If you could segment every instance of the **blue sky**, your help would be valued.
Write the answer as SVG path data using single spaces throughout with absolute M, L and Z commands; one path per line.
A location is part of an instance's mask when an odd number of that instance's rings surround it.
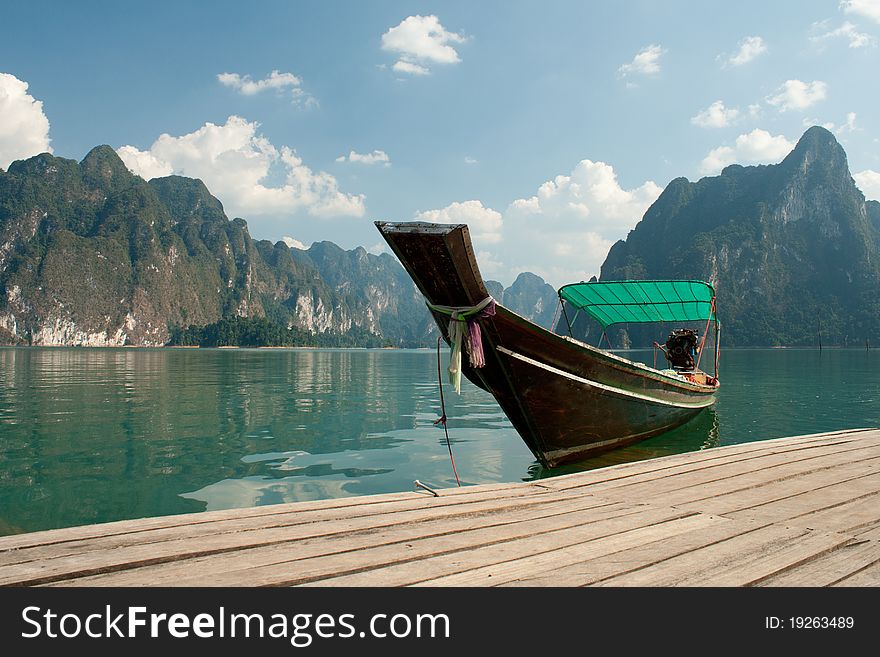
M 510 284 L 518 271 L 534 270 L 556 286 L 597 273 L 608 247 L 632 228 L 670 179 L 717 175 L 725 164 L 778 163 L 810 124 L 829 126 L 846 149 L 855 179 L 868 198 L 880 197 L 880 93 L 880 0 L 741 2 L 440 1 L 430 2 L 287 1 L 283 2 L 3 2 L 0 12 L 0 165 L 44 151 L 79 160 L 97 144 L 109 144 L 144 178 L 172 173 L 202 178 L 232 216 L 244 216 L 254 236 L 303 246 L 320 239 L 379 251 L 382 247 L 373 219 L 468 222 L 485 276 Z

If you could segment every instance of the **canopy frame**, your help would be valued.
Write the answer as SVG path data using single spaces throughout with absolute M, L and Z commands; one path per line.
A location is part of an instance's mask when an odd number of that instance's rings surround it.
M 572 305 L 577 311 L 575 318 L 581 309 L 601 325 L 603 336 L 607 335 L 607 328 L 616 324 L 643 323 L 670 323 L 703 321 L 707 323 L 700 348 L 701 353 L 706 339 L 710 321 L 715 325 L 715 341 L 714 375 L 717 380 L 720 327 L 716 313 L 716 295 L 714 287 L 707 282 L 696 280 L 666 280 L 652 281 L 625 280 L 621 281 L 594 281 L 569 284 L 558 289 L 559 302 L 571 337 L 573 321 L 569 320 L 566 305 Z

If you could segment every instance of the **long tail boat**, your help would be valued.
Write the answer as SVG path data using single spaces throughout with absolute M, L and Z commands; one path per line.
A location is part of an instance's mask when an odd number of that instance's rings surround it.
M 493 395 L 530 450 L 543 465 L 551 467 L 639 441 L 680 426 L 714 403 L 719 384 L 717 376 L 719 325 L 715 313 L 715 290 L 702 281 L 626 281 L 577 283 L 559 288 L 562 315 L 569 321 L 569 311 L 587 313 L 605 329 L 619 323 L 707 321 L 701 340 L 692 329 L 675 329 L 664 345 L 653 344 L 662 350 L 671 367 L 661 370 L 544 328 L 505 308 L 490 297 L 477 265 L 467 226 L 418 222 L 394 223 L 380 221 L 375 224 L 420 290 L 452 352 L 450 371 L 453 377 L 461 375 Z M 710 322 L 714 322 L 715 336 L 714 376 L 698 369 Z

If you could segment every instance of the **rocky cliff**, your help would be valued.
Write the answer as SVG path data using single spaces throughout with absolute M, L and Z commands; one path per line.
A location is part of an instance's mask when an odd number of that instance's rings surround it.
M 719 316 L 724 326 L 725 342 L 730 345 L 815 345 L 820 331 L 825 344 L 862 344 L 867 339 L 876 344 L 880 336 L 880 205 L 866 201 L 850 175 L 845 152 L 830 132 L 818 126 L 807 130 L 791 153 L 779 164 L 767 166 L 727 166 L 720 175 L 692 183 L 682 177 L 671 182 L 626 239 L 613 245 L 601 270 L 602 280 L 633 279 L 696 278 L 713 282 L 717 287 Z
M 282 242 L 253 241 L 243 219 L 228 220 L 222 206 L 201 181 L 177 176 L 146 181 L 130 173 L 111 147 L 99 145 L 79 163 L 45 154 L 11 164 L 7 172 L 0 171 L 0 343 L 47 345 L 165 345 L 175 329 L 204 326 L 235 318 L 265 319 L 261 325 L 290 328 L 292 336 L 321 336 L 320 344 L 379 344 L 413 346 L 432 344 L 436 330 L 419 293 L 399 263 L 390 254 L 372 255 L 362 248 L 346 251 L 329 242 L 314 243 L 308 250 L 292 249 Z M 543 302 L 528 299 L 527 290 L 512 294 L 524 314 L 541 315 Z M 544 281 L 527 279 L 535 290 Z

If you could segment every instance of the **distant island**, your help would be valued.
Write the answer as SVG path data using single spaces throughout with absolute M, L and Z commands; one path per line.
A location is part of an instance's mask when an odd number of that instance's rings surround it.
M 80 162 L 43 154 L 11 164 L 8 171 L 0 171 L 0 343 L 14 345 L 147 346 L 293 346 L 412 347 L 433 345 L 437 331 L 414 284 L 395 258 L 319 241 L 306 250 L 251 238 L 245 220 L 226 216 L 222 206 L 200 180 L 173 176 L 146 181 L 130 172 L 111 147 L 98 145 Z M 815 127 L 808 129 L 790 155 L 777 166 L 729 166 L 719 175 L 692 183 L 681 177 L 672 181 L 625 240 L 613 245 L 601 270 L 601 280 L 695 278 L 716 282 L 725 343 L 732 346 L 814 345 L 818 331 L 826 344 L 880 344 L 880 203 L 865 200 L 851 178 L 844 151 L 829 131 Z M 524 271 L 508 289 L 493 280 L 486 283 L 494 297 L 513 310 L 548 327 L 556 307 L 556 291 L 536 275 Z M 612 336 L 617 346 L 625 340 L 625 327 Z

